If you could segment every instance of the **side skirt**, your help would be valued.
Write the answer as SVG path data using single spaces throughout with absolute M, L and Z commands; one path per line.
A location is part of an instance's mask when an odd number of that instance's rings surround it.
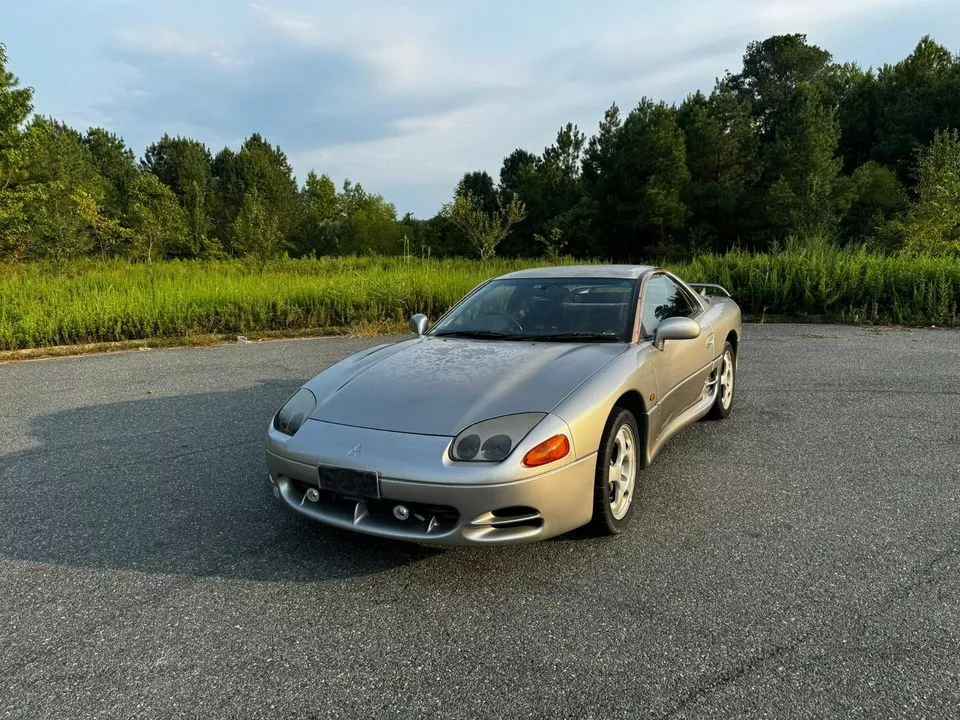
M 657 438 L 647 438 L 647 464 L 653 461 L 656 455 L 666 442 L 681 430 L 705 416 L 710 410 L 716 400 L 719 390 L 718 378 L 710 378 L 705 386 L 706 395 L 702 399 L 672 420 L 661 432 Z

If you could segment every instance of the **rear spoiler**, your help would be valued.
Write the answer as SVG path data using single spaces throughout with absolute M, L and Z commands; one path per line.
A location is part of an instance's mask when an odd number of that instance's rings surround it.
M 722 295 L 728 298 L 732 298 L 730 292 L 720 285 L 707 283 L 688 283 L 689 287 L 699 290 L 699 293 L 704 296 L 713 295 Z

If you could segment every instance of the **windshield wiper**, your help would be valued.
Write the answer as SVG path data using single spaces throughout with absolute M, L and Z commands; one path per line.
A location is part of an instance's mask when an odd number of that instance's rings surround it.
M 576 342 L 621 342 L 620 337 L 614 333 L 567 332 L 563 333 L 527 333 L 517 334 L 483 330 L 457 330 L 434 333 L 434 337 L 451 337 L 521 341 Z
M 459 330 L 434 333 L 434 337 L 452 337 L 471 338 L 494 339 L 514 339 L 516 336 L 506 333 L 483 330 Z
M 565 341 L 580 341 L 617 342 L 621 341 L 620 337 L 614 333 L 569 332 L 531 336 L 531 339 L 560 342 Z

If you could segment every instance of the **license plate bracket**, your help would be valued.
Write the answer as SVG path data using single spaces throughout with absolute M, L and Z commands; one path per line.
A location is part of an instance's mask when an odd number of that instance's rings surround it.
M 320 489 L 329 491 L 346 497 L 364 499 L 381 499 L 378 473 L 371 471 L 366 471 L 333 466 L 321 465 L 318 468 L 318 481 Z

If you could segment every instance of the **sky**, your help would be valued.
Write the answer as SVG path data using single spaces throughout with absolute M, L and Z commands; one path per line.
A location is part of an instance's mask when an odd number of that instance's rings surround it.
M 225 145 L 236 147 L 254 131 L 285 150 L 301 183 L 310 169 L 329 174 L 338 184 L 348 178 L 394 203 L 400 212 L 429 218 L 449 199 L 462 173 L 485 168 L 496 180 L 503 157 L 519 146 L 540 153 L 567 121 L 593 135 L 605 109 L 615 102 L 626 112 L 644 96 L 677 103 L 695 89 L 709 90 L 725 70 L 738 71 L 746 43 L 780 33 L 802 33 L 841 60 L 874 67 L 906 57 L 925 33 L 954 51 L 960 50 L 960 0 L 582 0 L 419 0 L 339 0 L 0 0 L 0 41 L 7 46 L 10 69 L 35 90 L 35 112 L 59 118 L 80 129 L 100 125 L 122 136 L 138 155 L 165 132 L 199 138 L 215 152 Z

